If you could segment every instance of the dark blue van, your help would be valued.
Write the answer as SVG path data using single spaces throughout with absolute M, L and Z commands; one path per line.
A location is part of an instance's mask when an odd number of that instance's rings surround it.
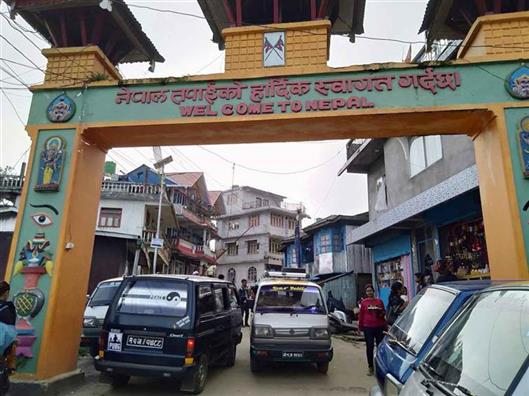
M 446 283 L 433 285 L 423 290 L 414 298 L 389 331 L 378 349 L 375 361 L 375 373 L 378 384 L 370 392 L 370 396 L 391 395 L 397 395 L 404 384 L 430 349 L 437 338 L 450 319 L 454 316 L 473 294 L 492 285 L 491 281 L 485 280 L 478 281 L 467 281 Z

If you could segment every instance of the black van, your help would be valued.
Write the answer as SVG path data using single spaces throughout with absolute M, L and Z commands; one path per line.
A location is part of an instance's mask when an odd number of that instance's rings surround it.
M 219 279 L 195 276 L 179 275 L 143 275 L 125 278 L 108 311 L 104 322 L 99 344 L 99 354 L 95 359 L 95 368 L 109 376 L 114 387 L 126 386 L 131 376 L 174 378 L 181 380 L 181 390 L 199 394 L 204 388 L 208 372 L 208 367 L 213 364 L 219 364 L 230 367 L 235 363 L 236 347 L 242 340 L 242 318 L 238 294 L 233 283 Z

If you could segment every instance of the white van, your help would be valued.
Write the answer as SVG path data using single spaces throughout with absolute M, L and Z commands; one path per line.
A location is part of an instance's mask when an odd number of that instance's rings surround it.
M 93 356 L 97 355 L 99 338 L 105 317 L 110 304 L 117 290 L 121 284 L 123 279 L 122 277 L 107 280 L 100 282 L 89 298 L 84 312 L 83 323 L 83 329 L 81 337 L 81 346 L 89 347 L 91 355 Z
M 314 283 L 307 280 L 305 274 L 282 272 L 269 272 L 269 279 L 264 280 L 259 283 L 253 310 L 250 356 L 252 373 L 258 371 L 268 362 L 307 362 L 316 363 L 319 371 L 326 374 L 333 354 L 329 325 L 328 313 L 321 287 Z

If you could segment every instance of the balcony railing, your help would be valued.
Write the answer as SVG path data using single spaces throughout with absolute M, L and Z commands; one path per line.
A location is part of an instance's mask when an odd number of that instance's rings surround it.
M 2 175 L 4 176 L 0 176 L 0 190 L 5 191 L 7 190 L 12 191 L 17 190 L 21 190 L 23 183 L 24 179 L 22 176 L 18 175 Z
M 120 192 L 132 194 L 159 194 L 160 190 L 160 185 L 155 185 L 139 184 L 130 182 L 110 181 L 103 181 L 101 187 L 101 191 L 106 192 Z
M 243 210 L 253 209 L 263 207 L 270 207 L 270 203 L 269 202 L 265 203 L 257 201 L 247 201 L 242 204 Z

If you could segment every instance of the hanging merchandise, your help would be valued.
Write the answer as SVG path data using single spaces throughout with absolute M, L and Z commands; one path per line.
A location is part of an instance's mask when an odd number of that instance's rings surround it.
M 451 269 L 460 279 L 475 279 L 490 278 L 490 274 L 486 244 L 483 219 L 475 219 L 477 220 L 456 223 L 444 227 L 439 230 L 442 257 L 444 258 Z

